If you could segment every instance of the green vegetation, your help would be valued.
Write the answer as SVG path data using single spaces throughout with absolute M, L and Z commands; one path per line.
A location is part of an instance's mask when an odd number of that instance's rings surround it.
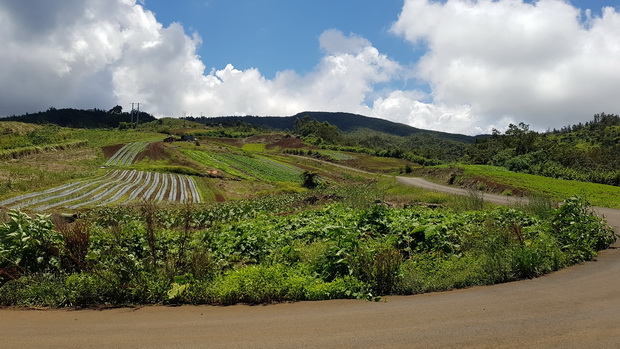
M 620 208 L 620 187 L 594 183 L 590 183 L 573 180 L 567 180 L 544 177 L 528 174 L 513 172 L 501 167 L 478 165 L 458 165 L 463 171 L 459 178 L 454 179 L 456 182 L 463 181 L 463 182 L 480 181 L 488 186 L 498 185 L 498 187 L 503 188 L 507 187 L 524 191 L 530 195 L 538 193 L 542 193 L 552 197 L 558 200 L 577 195 L 581 195 L 589 198 L 592 203 L 597 206 L 615 208 Z
M 231 175 L 246 179 L 258 179 L 266 181 L 279 182 L 287 181 L 292 182 L 296 181 L 301 170 L 293 166 L 282 163 L 256 155 L 214 152 L 207 153 L 200 150 L 192 150 L 184 149 L 180 151 L 204 165 L 221 170 Z
M 159 119 L 143 123 L 137 126 L 138 130 L 155 132 L 167 134 L 176 133 L 186 133 L 201 132 L 197 130 L 204 130 L 204 125 L 187 120 L 174 118 L 161 118 Z
M 567 127 L 542 134 L 529 130 L 529 126 L 525 124 L 513 125 L 502 135 L 496 130 L 491 137 L 480 141 L 468 149 L 467 156 L 470 162 L 477 164 L 484 164 L 501 166 L 513 171 L 557 178 L 583 181 L 620 186 L 620 116 L 602 113 L 594 116 L 593 121 Z
M 122 112 L 122 107 L 118 105 L 107 111 L 96 109 L 84 110 L 68 108 L 58 109 L 52 107 L 45 111 L 36 113 L 17 116 L 11 116 L 4 119 L 8 121 L 16 121 L 37 124 L 53 124 L 66 127 L 81 128 L 118 128 L 121 124 L 128 125 L 134 125 L 131 114 L 127 112 Z M 147 113 L 139 112 L 139 122 L 149 122 L 155 120 L 153 116 Z
M 245 151 L 252 152 L 264 152 L 266 149 L 266 144 L 264 143 L 247 143 L 249 144 L 244 144 L 241 149 Z
M 0 288 L 0 304 L 27 306 L 74 306 L 169 303 L 211 304 L 257 303 L 338 298 L 378 299 L 382 295 L 419 293 L 535 277 L 590 258 L 615 240 L 615 236 L 599 217 L 591 216 L 583 199 L 573 198 L 543 218 L 508 208 L 495 208 L 478 211 L 459 211 L 421 207 L 390 208 L 382 204 L 371 204 L 375 189 L 352 189 L 295 194 L 209 207 L 187 206 L 167 210 L 148 203 L 138 208 L 110 208 L 91 211 L 72 224 L 44 216 L 32 218 L 18 212 L 10 212 L 8 223 L 0 225 L 0 269 L 3 284 Z M 293 206 L 298 211 L 281 215 Z

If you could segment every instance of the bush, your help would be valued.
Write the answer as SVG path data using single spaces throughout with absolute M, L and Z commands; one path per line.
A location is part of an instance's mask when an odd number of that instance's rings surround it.
M 10 222 L 0 224 L 0 278 L 9 279 L 16 276 L 38 272 L 55 271 L 60 270 L 59 251 L 62 244 L 61 235 L 52 229 L 52 225 L 49 215 L 38 215 L 31 217 L 21 211 L 11 210 L 8 214 Z
M 302 181 L 302 187 L 310 189 L 312 189 L 316 188 L 319 184 L 318 178 L 318 174 L 313 172 L 307 171 L 305 171 L 300 174 Z
M 617 236 L 611 228 L 607 226 L 604 219 L 593 214 L 590 209 L 590 205 L 588 201 L 581 197 L 578 196 L 568 199 L 554 212 L 551 218 L 551 225 L 553 234 L 558 240 L 563 251 L 569 253 L 571 262 L 575 263 L 588 260 L 595 256 L 597 251 L 607 248 L 616 240 Z

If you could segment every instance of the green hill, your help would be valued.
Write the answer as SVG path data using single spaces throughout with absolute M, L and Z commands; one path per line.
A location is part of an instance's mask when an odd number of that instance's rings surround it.
M 81 109 L 63 108 L 64 109 L 49 108 L 48 110 L 31 114 L 27 114 L 2 118 L 0 120 L 5 121 L 16 121 L 34 124 L 53 124 L 64 127 L 83 128 L 115 128 L 124 123 L 130 123 L 132 120 L 130 113 L 122 112 L 122 108 L 118 106 L 108 111 L 93 109 L 85 110 Z M 139 118 L 140 122 L 147 122 L 154 121 L 155 117 L 147 113 L 139 112 Z
M 467 143 L 473 143 L 476 138 L 471 136 L 428 130 L 419 129 L 411 126 L 382 119 L 364 116 L 356 114 L 340 112 L 313 112 L 305 111 L 289 117 L 257 116 L 239 116 L 207 117 L 196 118 L 192 117 L 186 119 L 206 124 L 234 124 L 240 122 L 244 122 L 252 125 L 283 130 L 292 130 L 296 120 L 304 116 L 308 116 L 320 122 L 327 122 L 338 127 L 342 131 L 347 132 L 362 128 L 369 129 L 380 132 L 400 136 L 407 136 L 419 134 L 429 134 L 450 140 Z

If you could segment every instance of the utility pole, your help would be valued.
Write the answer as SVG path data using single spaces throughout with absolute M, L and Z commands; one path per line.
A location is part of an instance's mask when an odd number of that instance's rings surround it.
M 135 116 L 135 123 L 136 123 L 134 128 L 137 127 L 137 126 L 139 122 L 139 113 L 140 103 L 133 102 L 135 103 L 131 103 L 132 106 L 131 110 L 130 119 L 130 123 L 131 125 L 134 121 L 134 114 Z M 135 107 L 137 104 L 137 110 Z

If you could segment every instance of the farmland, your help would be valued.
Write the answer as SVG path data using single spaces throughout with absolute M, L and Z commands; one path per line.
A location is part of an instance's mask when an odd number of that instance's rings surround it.
M 143 150 L 149 144 L 145 142 L 135 142 L 133 143 L 129 143 L 125 145 L 114 154 L 106 163 L 107 166 L 115 166 L 128 165 L 132 164 L 139 152 Z
M 220 170 L 243 179 L 254 180 L 259 180 L 275 182 L 293 182 L 299 180 L 299 175 L 302 171 L 300 168 L 273 160 L 260 155 L 250 154 L 245 155 L 228 152 L 229 153 L 217 152 L 208 152 L 197 150 L 188 150 L 186 149 L 181 151 L 191 158 L 206 166 Z
M 38 211 L 45 211 L 57 208 L 75 209 L 79 208 L 115 204 L 126 204 L 142 200 L 158 202 L 186 202 L 197 203 L 201 202 L 200 196 L 196 187 L 195 183 L 191 177 L 175 174 L 136 171 L 132 170 L 114 170 L 88 180 L 82 180 L 46 190 L 17 196 L 0 202 L 0 206 L 6 206 L 10 208 L 27 209 Z
M 421 167 L 405 159 L 339 150 L 327 150 L 290 135 L 275 132 L 242 137 L 225 129 L 190 132 L 198 138 L 191 142 L 162 142 L 163 135 L 144 130 L 46 130 L 44 126 L 13 136 L 25 148 L 38 141 L 42 151 L 7 160 L 0 173 L 3 179 L 0 204 L 5 222 L 0 227 L 0 278 L 0 304 L 35 306 L 78 306 L 104 304 L 186 303 L 229 304 L 341 298 L 377 299 L 383 295 L 419 293 L 535 277 L 590 258 L 616 239 L 599 218 L 588 215 L 586 199 L 574 198 L 558 209 L 500 208 L 485 205 L 475 198 L 461 198 L 400 186 L 391 175 L 403 173 L 407 166 Z M 302 186 L 302 174 L 316 176 L 318 185 L 315 189 Z M 46 144 L 83 141 L 77 148 L 45 148 Z M 46 172 L 31 170 L 43 163 Z M 168 124 L 165 132 L 174 132 L 174 123 Z

